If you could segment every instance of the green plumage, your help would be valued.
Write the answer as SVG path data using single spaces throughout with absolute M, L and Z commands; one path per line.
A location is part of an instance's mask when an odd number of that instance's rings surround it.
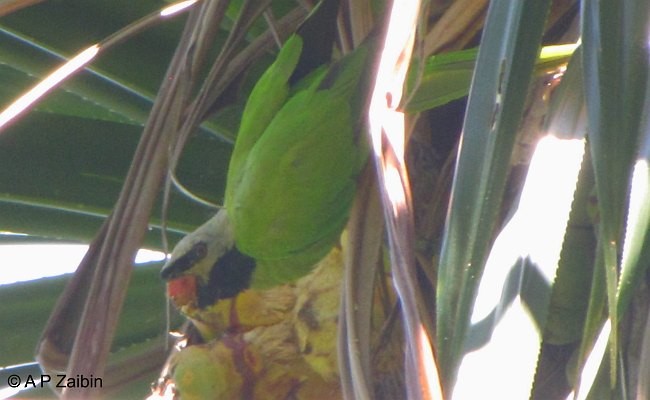
M 303 88 L 292 94 L 288 83 L 302 51 L 302 39 L 295 34 L 286 42 L 275 61 L 263 75 L 254 88 L 246 105 L 230 165 L 226 189 L 225 207 L 234 232 L 236 245 L 240 251 L 256 259 L 257 263 L 252 286 L 268 286 L 292 280 L 306 274 L 313 263 L 323 257 L 336 241 L 345 224 L 356 187 L 356 179 L 367 153 L 364 140 L 357 134 L 363 97 L 359 92 L 368 51 L 364 48 L 359 49 L 328 70 L 318 70 L 307 78 L 310 82 L 297 84 Z

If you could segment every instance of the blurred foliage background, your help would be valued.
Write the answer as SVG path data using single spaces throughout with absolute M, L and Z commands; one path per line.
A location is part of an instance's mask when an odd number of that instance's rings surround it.
M 567 398 L 620 399 L 649 397 L 650 355 L 647 278 L 648 180 L 647 74 L 650 7 L 646 1 L 430 0 L 422 10 L 421 28 L 408 81 L 408 164 L 413 193 L 417 267 L 421 313 L 426 315 L 445 397 L 467 398 L 470 389 L 484 397 L 554 399 Z M 0 133 L 0 230 L 30 235 L 0 235 L 0 245 L 39 241 L 90 242 L 114 206 L 187 17 L 182 14 L 131 36 L 112 48 Z M 4 107 L 72 55 L 167 5 L 166 1 L 78 0 L 19 1 L 0 1 L 0 107 Z M 269 19 L 290 31 L 306 14 L 305 1 L 273 0 L 266 18 L 255 19 L 234 53 L 248 56 L 188 139 L 175 170 L 176 179 L 195 195 L 217 204 L 221 202 L 229 156 L 246 95 L 278 49 L 270 38 L 256 53 L 245 53 L 248 45 L 269 32 Z M 135 267 L 109 363 L 112 396 L 140 398 L 146 396 L 164 361 L 165 311 L 164 290 L 156 265 Z M 34 363 L 34 348 L 66 276 L 1 286 L 0 368 L 0 388 L 10 373 L 41 373 Z M 152 210 L 142 247 L 164 250 L 161 234 L 163 208 L 170 246 L 215 212 L 174 189 L 164 206 L 162 191 Z M 340 48 L 352 46 L 355 24 L 366 19 L 380 25 L 387 1 L 343 1 Z M 232 0 L 206 57 L 214 60 L 227 38 L 245 1 Z M 541 46 L 576 42 L 580 37 L 582 45 L 574 52 L 565 52 L 552 63 L 535 62 Z M 550 134 L 559 141 L 545 162 L 539 140 Z M 0 260 L 0 268 L 29 268 L 15 260 Z M 20 396 L 52 396 L 47 390 L 23 392 Z M 477 359 L 485 361 L 477 371 L 471 367 Z M 577 148 L 572 162 L 567 147 Z

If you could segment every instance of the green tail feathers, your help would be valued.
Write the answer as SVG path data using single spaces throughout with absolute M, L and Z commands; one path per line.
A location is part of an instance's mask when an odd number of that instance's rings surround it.
M 240 177 L 236 174 L 242 171 L 241 167 L 251 150 L 275 115 L 285 103 L 289 94 L 289 79 L 299 59 L 302 49 L 302 40 L 297 36 L 292 36 L 284 45 L 275 61 L 260 78 L 250 94 L 243 113 L 237 138 L 231 158 L 228 172 L 225 203 L 227 204 L 238 184 Z

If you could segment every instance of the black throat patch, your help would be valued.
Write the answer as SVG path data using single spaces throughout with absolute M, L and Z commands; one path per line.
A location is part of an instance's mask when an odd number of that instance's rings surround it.
M 235 246 L 221 257 L 217 261 L 210 272 L 208 284 L 198 286 L 197 300 L 199 308 L 204 308 L 213 304 L 219 300 L 233 297 L 245 289 L 249 287 L 255 266 L 255 260 L 239 251 Z

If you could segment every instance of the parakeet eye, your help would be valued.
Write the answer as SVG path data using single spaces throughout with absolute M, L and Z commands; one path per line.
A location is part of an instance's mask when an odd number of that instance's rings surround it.
M 205 242 L 200 242 L 196 244 L 192 247 L 193 261 L 197 261 L 201 260 L 207 256 L 207 246 Z

